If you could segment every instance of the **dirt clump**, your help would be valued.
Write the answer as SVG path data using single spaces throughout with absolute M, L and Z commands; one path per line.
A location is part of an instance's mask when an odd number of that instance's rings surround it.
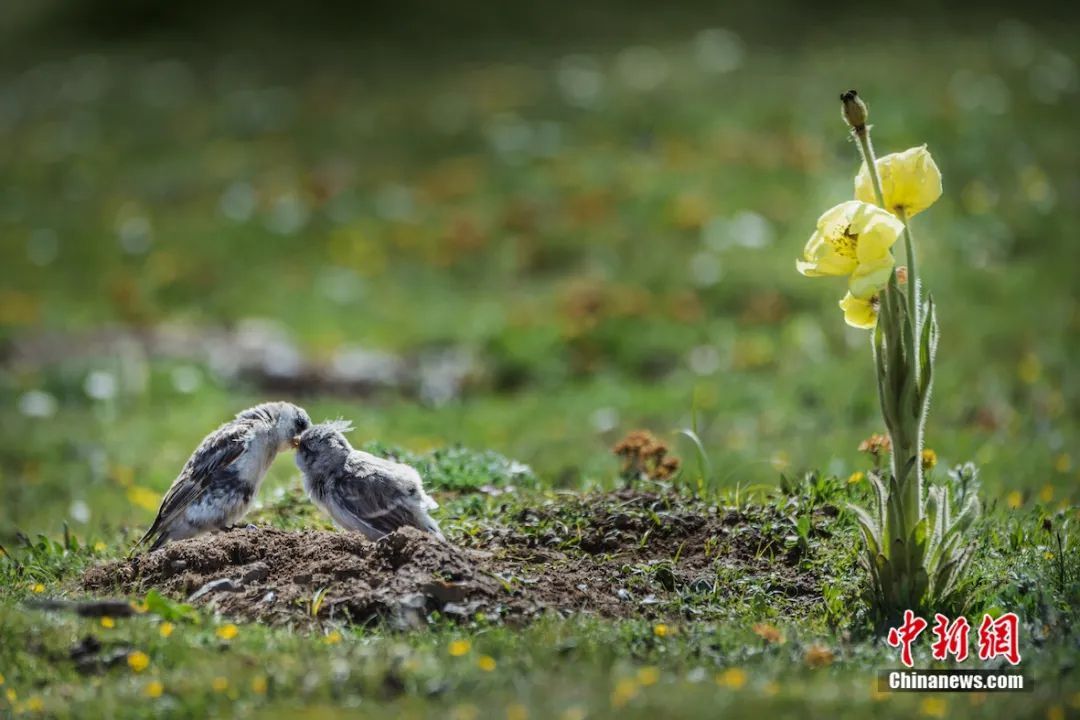
M 243 528 L 169 544 L 157 551 L 89 569 L 82 578 L 87 591 L 142 593 L 154 588 L 170 596 L 207 606 L 225 615 L 277 624 L 323 620 L 339 620 L 361 624 L 381 619 L 400 626 L 417 625 L 435 611 L 450 615 L 473 615 L 482 608 L 500 614 L 527 615 L 532 608 L 504 593 L 501 585 L 474 562 L 476 553 L 455 548 L 412 528 L 402 529 L 374 544 L 357 534 L 314 530 L 288 531 L 269 528 Z M 502 613 L 508 604 L 513 604 L 513 613 Z
M 486 618 L 517 624 L 549 611 L 560 614 L 590 613 L 608 617 L 664 618 L 679 615 L 702 618 L 722 614 L 725 606 L 752 584 L 765 590 L 785 611 L 805 611 L 821 600 L 819 577 L 804 565 L 785 537 L 784 519 L 773 509 L 729 510 L 676 495 L 623 491 L 617 493 L 565 497 L 509 514 L 504 522 L 488 522 L 451 545 L 408 527 L 373 544 L 358 534 L 315 530 L 289 531 L 267 528 L 236 529 L 170 544 L 157 551 L 89 569 L 82 578 L 84 588 L 94 593 L 145 594 L 149 589 L 241 619 L 300 625 L 331 621 L 361 624 L 384 622 L 396 627 L 420 626 L 438 616 L 463 621 L 482 613 Z

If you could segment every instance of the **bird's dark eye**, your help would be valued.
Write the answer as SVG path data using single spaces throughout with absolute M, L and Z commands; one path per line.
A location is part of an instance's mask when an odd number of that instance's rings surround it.
M 417 494 L 417 488 L 414 486 L 409 488 L 408 493 L 409 495 L 414 496 Z

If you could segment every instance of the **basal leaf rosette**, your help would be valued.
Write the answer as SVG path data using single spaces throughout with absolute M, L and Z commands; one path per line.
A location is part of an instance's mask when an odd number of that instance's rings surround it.
M 911 217 L 931 206 L 942 195 L 942 180 L 940 171 L 926 147 L 922 145 L 897 153 L 893 153 L 877 159 L 875 163 L 879 177 L 886 210 Z M 855 196 L 857 200 L 872 204 L 876 202 L 872 181 L 865 160 L 855 179 Z

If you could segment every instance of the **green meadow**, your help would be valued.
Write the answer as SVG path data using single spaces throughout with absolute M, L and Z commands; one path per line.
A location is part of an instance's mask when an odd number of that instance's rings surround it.
M 0 77 L 0 717 L 372 716 L 473 718 L 700 717 L 1079 717 L 1080 500 L 1080 310 L 1076 274 L 1078 41 L 1068 26 L 986 17 L 952 30 L 820 28 L 801 42 L 780 41 L 759 24 L 731 30 L 711 21 L 634 32 L 411 48 L 373 43 L 276 44 L 243 39 L 207 53 L 178 39 L 20 41 L 3 52 Z M 785 610 L 760 579 L 715 569 L 719 591 L 705 596 L 657 586 L 660 607 L 633 617 L 554 613 L 519 628 L 488 618 L 431 617 L 426 628 L 397 631 L 377 625 L 235 623 L 177 597 L 157 597 L 151 612 L 102 620 L 29 608 L 28 600 L 84 597 L 82 571 L 125 556 L 153 518 L 162 495 L 202 436 L 247 406 L 273 398 L 301 403 L 315 419 L 349 418 L 353 444 L 407 458 L 424 470 L 447 539 L 464 544 L 494 526 L 542 536 L 526 519 L 530 508 L 562 507 L 579 493 L 610 493 L 626 485 L 612 447 L 631 430 L 648 429 L 683 461 L 674 478 L 631 481 L 638 489 L 778 518 L 772 532 L 802 554 L 793 567 L 825 579 L 809 603 Z M 944 197 L 915 219 L 922 281 L 937 303 L 941 337 L 927 444 L 938 457 L 930 481 L 948 484 L 950 468 L 976 463 L 982 504 L 969 617 L 1010 610 L 1021 615 L 1021 667 L 1035 689 L 1011 694 L 878 693 L 876 670 L 898 666 L 897 652 L 873 636 L 862 604 L 858 530 L 846 504 L 869 499 L 861 441 L 882 430 L 868 332 L 847 327 L 838 306 L 844 283 L 800 277 L 793 266 L 820 213 L 851 196 L 859 156 L 840 118 L 839 93 L 853 86 L 868 100 L 879 155 L 926 143 L 944 174 Z M 299 496 L 300 476 L 289 455 L 274 463 L 251 521 L 286 528 L 332 526 Z M 80 664 L 72 653 L 92 637 L 101 662 Z

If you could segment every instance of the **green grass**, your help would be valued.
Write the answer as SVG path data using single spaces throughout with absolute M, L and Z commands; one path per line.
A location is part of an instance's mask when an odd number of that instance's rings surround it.
M 777 613 L 763 579 L 717 574 L 722 595 L 687 593 L 663 611 L 678 611 L 672 619 L 606 621 L 596 618 L 544 619 L 524 628 L 501 627 L 480 619 L 461 625 L 434 618 L 427 629 L 405 633 L 327 625 L 314 632 L 241 624 L 234 637 L 222 636 L 228 620 L 148 597 L 149 612 L 110 623 L 29 609 L 19 603 L 41 596 L 79 594 L 76 581 L 79 569 L 126 552 L 127 543 L 39 538 L 8 550 L 0 565 L 5 591 L 0 609 L 0 661 L 7 689 L 16 689 L 15 709 L 28 712 L 40 704 L 55 716 L 136 717 L 149 711 L 186 718 L 228 712 L 243 715 L 287 714 L 302 708 L 358 708 L 394 716 L 439 713 L 513 716 L 519 704 L 537 718 L 571 714 L 692 717 L 718 710 L 736 717 L 790 710 L 801 703 L 843 717 L 905 717 L 942 711 L 949 717 L 984 717 L 987 702 L 1004 717 L 1076 702 L 1080 689 L 1069 669 L 1076 658 L 1072 634 L 1080 593 L 1075 507 L 1068 515 L 1038 507 L 1022 513 L 996 511 L 983 520 L 974 578 L 978 589 L 969 616 L 1006 607 L 1022 614 L 1023 671 L 1036 684 L 1032 694 L 1000 696 L 883 696 L 871 690 L 875 670 L 897 665 L 896 652 L 873 640 L 857 601 L 861 576 L 853 565 L 857 531 L 849 514 L 814 519 L 800 566 L 818 568 L 827 578 L 822 599 Z M 571 525 L 584 507 L 568 498 L 527 491 L 487 499 L 474 495 L 443 495 L 448 535 L 454 539 L 478 523 L 515 524 L 522 509 L 545 503 L 564 508 L 549 520 Z M 832 478 L 791 483 L 767 500 L 790 524 L 813 508 L 866 500 L 867 487 Z M 320 524 L 311 508 L 284 496 L 253 519 L 286 526 Z M 88 635 L 101 643 L 97 665 L 81 666 L 67 656 Z M 761 622 L 773 624 L 783 635 L 783 642 L 767 642 L 754 631 Z M 148 656 L 147 668 L 134 671 L 126 659 L 135 650 Z M 549 528 L 544 523 L 516 527 L 541 538 Z M 929 662 L 926 641 L 916 646 L 920 667 Z M 154 683 L 161 683 L 161 697 L 149 698 Z M 750 518 L 767 518 L 752 507 Z
M 16 559 L 0 559 L 0 673 L 22 712 L 35 696 L 55 715 L 288 715 L 299 710 L 477 717 L 557 716 L 575 707 L 597 716 L 836 715 L 1020 716 L 1059 705 L 1076 714 L 1076 521 L 1080 395 L 1073 359 L 1080 350 L 1080 311 L 1074 278 L 1076 39 L 1057 29 L 981 25 L 946 36 L 899 29 L 850 36 L 823 30 L 803 44 L 780 45 L 761 32 L 746 32 L 741 66 L 720 76 L 702 70 L 689 37 L 656 37 L 668 73 L 653 90 L 633 89 L 634 64 L 652 56 L 606 45 L 477 51 L 474 57 L 390 62 L 375 49 L 259 57 L 240 48 L 229 59 L 186 56 L 168 45 L 32 49 L 1 67 L 0 341 L 177 323 L 217 328 L 260 317 L 278 322 L 310 357 L 324 359 L 345 344 L 408 354 L 447 344 L 473 352 L 483 368 L 461 397 L 434 407 L 388 391 L 366 398 L 300 397 L 314 417 L 348 417 L 356 443 L 396 449 L 445 493 L 501 481 L 519 486 L 510 499 L 448 494 L 441 516 L 452 536 L 477 518 L 500 519 L 553 491 L 616 487 L 618 464 L 608 449 L 625 431 L 646 426 L 674 447 L 691 477 L 697 450 L 676 431 L 695 424 L 712 467 L 709 493 L 729 503 L 787 503 L 765 490 L 815 467 L 838 484 L 868 464 L 856 445 L 880 427 L 867 335 L 844 327 L 837 305 L 841 284 L 797 276 L 793 263 L 820 212 L 849 197 L 858 157 L 839 119 L 838 92 L 854 85 L 870 102 L 879 154 L 927 142 L 945 176 L 945 196 L 917 220 L 921 273 L 938 304 L 942 337 L 927 443 L 940 455 L 935 481 L 957 462 L 977 461 L 987 513 L 980 525 L 979 606 L 1023 613 L 1024 670 L 1039 679 L 1034 694 L 988 697 L 978 706 L 964 696 L 870 696 L 871 672 L 895 664 L 894 652 L 865 637 L 848 587 L 814 617 L 782 625 L 788 642 L 766 647 L 749 628 L 771 615 L 767 606 L 741 605 L 722 621 L 672 623 L 678 632 L 659 639 L 647 622 L 549 619 L 525 629 L 443 626 L 401 635 L 346 629 L 336 645 L 316 635 L 245 624 L 229 643 L 214 636 L 221 619 L 202 614 L 162 639 L 157 618 L 143 615 L 106 630 L 90 621 L 30 612 L 20 604 L 40 581 L 47 596 L 73 593 L 80 568 L 125 554 L 190 451 L 208 430 L 266 395 L 250 384 L 226 382 L 197 361 L 87 355 L 45 364 L 4 362 L 0 378 L 0 541 Z M 321 521 L 295 500 L 298 474 L 284 457 L 271 469 L 259 520 L 287 527 Z M 138 647 L 152 658 L 143 674 L 121 665 L 84 678 L 65 657 L 88 632 L 116 648 Z M 616 686 L 646 666 L 660 674 L 621 709 L 611 706 Z M 83 386 L 92 370 L 114 374 L 120 390 L 111 399 L 90 399 Z M 26 417 L 19 403 L 35 389 L 56 398 L 55 414 Z M 842 515 L 828 551 L 853 558 L 855 535 Z M 804 650 L 817 642 L 836 654 L 827 668 L 809 669 Z M 600 95 L 583 107 L 565 88 L 599 78 Z M 747 673 L 739 688 L 715 683 L 731 667 Z M 178 365 L 202 380 L 193 391 L 175 380 Z M 448 656 L 449 641 L 472 641 L 464 657 Z M 152 702 L 143 692 L 156 678 L 165 692 Z M 496 659 L 495 673 L 476 667 L 480 653 Z M 532 469 L 511 481 L 511 461 Z M 56 545 L 67 530 L 78 546 Z

